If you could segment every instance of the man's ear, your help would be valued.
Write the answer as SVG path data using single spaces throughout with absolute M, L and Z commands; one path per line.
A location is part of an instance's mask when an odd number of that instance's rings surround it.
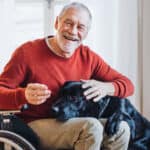
M 57 15 L 55 22 L 55 28 L 57 31 L 58 25 L 58 17 Z

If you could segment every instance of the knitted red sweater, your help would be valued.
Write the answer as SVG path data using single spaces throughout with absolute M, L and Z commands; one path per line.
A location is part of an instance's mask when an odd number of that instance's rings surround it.
M 107 64 L 106 64 L 102 58 L 93 52 L 86 46 L 81 45 L 74 53 L 70 58 L 63 58 L 56 55 L 49 49 L 44 39 L 39 39 L 34 41 L 25 43 L 18 48 L 13 54 L 10 60 L 4 69 L 4 70 L 0 76 L 0 109 L 17 109 L 27 102 L 25 98 L 25 88 L 28 83 L 42 83 L 47 85 L 52 92 L 52 96 L 44 103 L 40 105 L 29 105 L 29 109 L 25 111 L 21 114 L 22 118 L 28 121 L 36 119 L 49 117 L 49 109 L 51 104 L 56 98 L 59 89 L 63 84 L 64 82 L 69 80 L 74 81 L 78 81 L 81 79 L 94 79 L 107 82 L 112 82 L 115 87 L 115 96 L 123 97 L 127 97 L 133 93 L 133 86 L 130 80 L 113 69 Z

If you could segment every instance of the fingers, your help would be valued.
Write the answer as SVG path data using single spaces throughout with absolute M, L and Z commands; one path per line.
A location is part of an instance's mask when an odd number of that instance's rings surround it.
M 85 80 L 81 79 L 81 80 L 83 83 L 82 88 L 87 89 L 85 88 L 94 87 L 95 86 L 97 81 L 95 80 Z
M 105 83 L 99 81 L 93 80 L 81 80 L 83 83 L 82 88 L 87 90 L 84 91 L 84 95 L 85 95 L 87 100 L 90 100 L 91 99 L 95 102 L 99 101 L 99 100 L 107 95 L 107 89 L 105 87 L 107 86 L 104 86 Z
M 37 105 L 44 103 L 47 99 L 48 98 L 50 97 L 51 93 L 51 92 L 46 85 L 37 83 L 30 83 L 32 84 L 28 84 L 25 91 L 25 96 L 28 102 L 28 103 L 32 104 Z
M 94 100 L 92 101 L 97 102 L 98 101 L 107 95 L 105 92 L 100 92 L 100 94 L 92 99 Z
M 84 95 L 85 95 L 87 100 L 93 99 L 94 102 L 96 102 L 100 100 L 102 98 L 106 96 L 106 92 L 105 91 L 103 92 L 102 90 L 99 89 L 95 90 L 90 90 L 93 92 L 89 93 L 87 93 L 87 95 L 85 90 Z M 93 89 L 95 89 L 94 87 Z M 92 88 L 91 87 L 91 89 L 92 89 Z
M 91 87 L 86 90 L 85 89 L 84 95 L 87 96 L 95 92 L 96 95 L 95 96 L 100 94 L 99 91 L 98 87 L 94 86 L 95 87 Z
M 40 89 L 48 89 L 48 87 L 44 84 L 35 83 L 31 83 L 27 85 L 28 88 L 33 90 Z
M 85 95 L 88 100 L 92 98 L 97 97 L 99 94 L 100 96 L 100 91 L 98 89 L 94 88 L 90 88 L 84 92 L 84 97 Z

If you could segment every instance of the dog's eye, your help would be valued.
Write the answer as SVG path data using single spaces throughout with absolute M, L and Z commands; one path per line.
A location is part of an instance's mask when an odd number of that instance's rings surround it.
M 75 101 L 79 98 L 76 96 L 70 95 L 72 96 L 68 96 L 68 100 Z
M 78 97 L 76 96 L 71 97 L 74 98 L 72 99 L 76 101 L 77 99 L 78 101 Z

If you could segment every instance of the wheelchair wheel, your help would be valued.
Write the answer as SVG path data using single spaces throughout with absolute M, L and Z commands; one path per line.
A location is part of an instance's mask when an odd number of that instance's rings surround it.
M 0 130 L 0 150 L 36 150 L 27 140 L 22 137 L 21 136 L 9 131 L 4 130 Z

